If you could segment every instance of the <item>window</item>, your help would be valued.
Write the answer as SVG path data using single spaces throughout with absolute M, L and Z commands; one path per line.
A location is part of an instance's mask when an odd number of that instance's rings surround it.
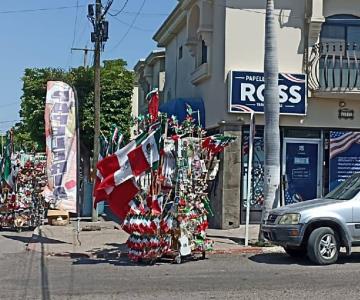
M 337 43 L 350 44 L 350 46 L 356 45 L 358 48 L 360 45 L 360 18 L 350 15 L 333 15 L 335 16 L 328 17 L 323 25 L 321 33 L 321 42 L 324 43 L 330 42 L 331 43 Z
M 207 49 L 208 50 L 204 40 L 202 40 L 201 49 L 201 64 L 207 63 L 207 51 L 208 53 Z
M 181 46 L 179 47 L 179 51 L 178 58 L 179 60 L 182 59 L 183 55 L 183 47 Z
M 357 78 L 358 68 L 358 61 L 360 53 L 360 18 L 350 15 L 333 15 L 335 16 L 328 17 L 322 27 L 320 38 L 320 54 L 319 77 L 319 83 L 321 88 L 330 89 L 346 88 L 351 89 L 360 87 L 360 82 Z

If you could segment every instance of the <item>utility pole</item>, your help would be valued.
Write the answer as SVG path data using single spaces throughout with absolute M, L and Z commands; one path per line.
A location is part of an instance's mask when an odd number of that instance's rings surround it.
M 85 48 L 71 48 L 71 51 L 83 51 L 84 53 L 84 58 L 83 65 L 85 69 L 87 65 L 87 56 L 89 51 L 94 51 L 92 52 L 96 51 L 92 49 L 88 49 L 86 45 Z
M 96 166 L 98 161 L 100 146 L 99 142 L 100 130 L 100 52 L 103 48 L 104 44 L 108 38 L 108 23 L 105 19 L 105 16 L 111 5 L 114 0 L 109 0 L 105 8 L 102 7 L 101 0 L 96 0 L 95 7 L 95 16 L 94 13 L 94 8 L 92 4 L 88 5 L 88 19 L 92 22 L 94 30 L 91 34 L 91 40 L 94 44 L 94 89 L 94 107 L 95 111 L 94 120 L 94 145 L 93 168 L 92 180 L 95 188 L 96 172 Z M 92 221 L 95 222 L 98 220 L 98 215 L 96 210 L 93 204 L 92 215 Z

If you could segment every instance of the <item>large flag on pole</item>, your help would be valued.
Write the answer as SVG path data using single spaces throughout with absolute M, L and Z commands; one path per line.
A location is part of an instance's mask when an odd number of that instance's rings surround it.
M 50 202 L 53 208 L 60 209 L 75 213 L 77 205 L 77 143 L 75 97 L 73 89 L 66 83 L 59 81 L 48 81 L 47 88 L 45 112 L 45 127 L 46 143 L 47 165 L 48 184 L 44 191 L 45 199 Z
M 148 111 L 151 117 L 151 121 L 153 122 L 157 121 L 158 117 L 159 105 L 159 96 L 158 89 L 155 89 L 151 91 L 146 95 L 146 98 L 148 102 Z
M 6 141 L 4 155 L 2 165 L 2 178 L 10 188 L 13 188 L 14 184 L 13 171 L 11 159 L 12 153 L 12 143 L 11 132 L 6 133 Z

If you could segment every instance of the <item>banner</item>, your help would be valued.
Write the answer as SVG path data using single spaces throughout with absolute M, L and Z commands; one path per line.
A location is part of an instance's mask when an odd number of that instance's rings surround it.
M 74 213 L 76 212 L 77 190 L 77 159 L 76 161 L 77 153 L 76 118 L 75 101 L 74 92 L 68 84 L 58 81 L 48 81 L 47 88 L 45 112 L 45 125 L 46 143 L 47 165 L 48 184 L 44 193 L 46 201 L 50 202 L 52 208 L 61 209 Z
M 329 152 L 330 166 L 329 191 L 333 190 L 338 185 L 353 174 L 360 171 L 360 132 L 344 131 L 330 131 L 330 146 Z
M 264 113 L 264 91 L 265 87 L 264 80 L 264 73 L 257 72 L 237 71 L 231 71 L 229 75 L 229 112 L 234 113 L 244 113 L 243 107 L 245 106 L 251 109 L 256 113 Z M 307 103 L 307 82 L 305 74 L 297 74 L 279 73 L 279 96 L 280 114 L 285 115 L 306 115 Z

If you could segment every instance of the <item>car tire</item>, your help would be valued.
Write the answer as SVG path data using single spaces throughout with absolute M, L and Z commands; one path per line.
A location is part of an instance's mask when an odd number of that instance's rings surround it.
M 321 265 L 326 265 L 335 263 L 337 261 L 339 253 L 339 247 L 340 249 L 339 242 L 337 236 L 332 228 L 326 227 L 321 227 L 312 231 L 309 237 L 307 247 L 307 253 L 310 260 L 316 264 Z
M 306 256 L 307 253 L 306 248 L 300 247 L 284 247 L 285 252 L 290 256 L 294 258 L 300 258 Z

